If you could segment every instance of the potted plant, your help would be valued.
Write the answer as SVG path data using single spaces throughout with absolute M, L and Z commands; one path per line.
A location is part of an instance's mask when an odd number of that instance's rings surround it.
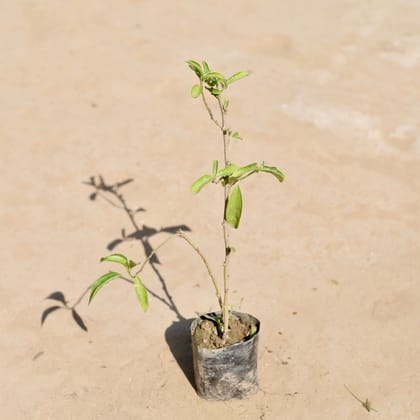
M 221 166 L 217 160 L 213 161 L 211 172 L 200 177 L 191 185 L 191 191 L 195 194 L 208 184 L 219 184 L 223 190 L 222 225 L 223 246 L 224 250 L 223 273 L 221 281 L 215 276 L 206 257 L 199 248 L 184 231 L 180 230 L 168 237 L 153 250 L 142 263 L 136 263 L 122 254 L 112 254 L 100 260 L 119 264 L 125 268 L 126 273 L 111 271 L 101 276 L 93 283 L 90 294 L 89 304 L 104 285 L 115 279 L 130 277 L 139 302 L 145 312 L 148 308 L 148 294 L 140 275 L 146 265 L 159 249 L 175 238 L 183 239 L 195 252 L 200 257 L 206 268 L 214 289 L 219 308 L 216 312 L 203 314 L 192 323 L 191 330 L 195 382 L 198 394 L 203 398 L 221 400 L 247 398 L 258 390 L 257 375 L 257 349 L 260 326 L 259 321 L 250 315 L 231 310 L 229 291 L 230 278 L 229 265 L 231 257 L 235 250 L 231 245 L 230 236 L 232 229 L 237 229 L 241 219 L 243 203 L 242 194 L 240 186 L 244 180 L 259 172 L 269 173 L 282 182 L 285 176 L 277 167 L 255 163 L 239 166 L 231 161 L 229 146 L 232 140 L 241 140 L 240 134 L 227 126 L 227 117 L 229 106 L 229 99 L 223 95 L 231 84 L 249 75 L 248 71 L 240 71 L 227 78 L 219 72 L 211 70 L 206 62 L 199 63 L 188 59 L 187 64 L 199 80 L 191 89 L 191 97 L 201 99 L 209 118 L 220 130 L 221 144 L 223 148 L 223 161 Z M 212 98 L 216 111 L 209 104 L 208 98 Z

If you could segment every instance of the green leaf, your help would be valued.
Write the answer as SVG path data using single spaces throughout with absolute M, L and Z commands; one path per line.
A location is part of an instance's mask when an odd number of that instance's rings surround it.
M 219 177 L 223 177 L 232 175 L 232 174 L 238 167 L 234 164 L 229 164 L 229 165 L 217 172 L 216 176 Z
M 226 222 L 235 228 L 238 228 L 241 216 L 242 210 L 242 197 L 241 190 L 238 184 L 233 190 L 228 199 L 228 203 L 227 203 L 225 216 Z
M 197 84 L 193 86 L 191 90 L 191 96 L 194 98 L 196 98 L 200 96 L 202 92 L 202 86 L 199 84 Z
M 97 279 L 94 283 L 91 288 L 91 291 L 89 299 L 89 304 L 101 288 L 107 283 L 117 278 L 121 277 L 121 274 L 116 272 L 110 272 L 103 275 Z
M 111 255 L 104 257 L 101 258 L 100 261 L 101 262 L 105 261 L 114 262 L 122 265 L 128 269 L 130 269 L 136 265 L 137 264 L 133 261 L 128 259 L 128 258 L 121 254 L 111 254 Z
M 206 174 L 197 179 L 191 186 L 191 191 L 195 194 L 199 192 L 205 185 L 214 180 L 214 177 L 210 175 Z
M 217 96 L 219 96 L 222 92 L 222 90 L 214 88 L 209 88 L 211 89 L 208 89 L 212 95 Z
M 227 98 L 224 99 L 223 108 L 224 112 L 226 112 L 228 108 L 229 104 L 229 99 Z
M 258 165 L 257 163 L 253 163 L 236 169 L 232 174 L 231 176 L 235 178 L 239 178 L 245 174 L 253 171 L 257 171 L 258 169 Z
M 219 96 L 223 91 L 219 89 L 209 86 L 204 87 L 214 96 Z
M 210 70 L 207 62 L 206 61 L 202 61 L 203 68 L 205 73 L 209 72 Z
M 211 71 L 207 73 L 206 73 L 202 76 L 202 80 L 207 84 L 207 88 L 212 94 L 216 96 L 221 94 L 223 90 L 227 88 L 227 82 L 223 74 L 222 74 L 218 72 Z
M 218 72 L 212 71 L 205 73 L 203 79 L 204 77 L 204 80 L 212 79 L 213 78 L 217 80 L 225 81 L 225 76 L 222 74 Z
M 201 68 L 200 64 L 196 61 L 192 60 L 188 60 L 185 62 L 191 66 L 196 67 L 197 67 L 201 69 Z
M 212 313 L 208 314 L 204 314 L 199 317 L 202 319 L 204 319 L 212 321 L 216 327 L 217 331 L 219 336 L 221 336 L 223 332 L 223 321 L 221 316 L 217 316 L 216 314 Z
M 258 168 L 260 172 L 265 172 L 269 173 L 273 175 L 281 182 L 283 182 L 285 179 L 285 175 L 276 167 L 267 166 L 263 164 Z
M 233 138 L 237 139 L 242 140 L 242 138 L 238 132 L 234 132 L 232 135 Z
M 226 81 L 228 85 L 236 81 L 248 76 L 249 74 L 249 72 L 247 71 L 241 71 L 236 73 L 227 79 Z
M 148 295 L 147 291 L 145 287 L 138 276 L 134 277 L 134 288 L 139 302 L 144 312 L 145 311 L 146 312 L 148 308 Z
M 256 325 L 251 325 L 250 331 L 249 334 L 249 338 L 252 338 L 258 331 L 258 329 Z
M 185 62 L 189 65 L 190 69 L 192 69 L 199 78 L 201 79 L 203 73 L 201 67 L 199 63 L 193 60 L 188 60 Z
M 218 169 L 218 160 L 214 160 L 213 163 L 212 171 L 213 177 L 216 177 Z

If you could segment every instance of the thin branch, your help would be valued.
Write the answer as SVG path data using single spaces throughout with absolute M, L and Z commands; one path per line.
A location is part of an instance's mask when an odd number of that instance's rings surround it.
M 211 269 L 207 260 L 200 250 L 182 230 L 178 231 L 178 235 L 182 238 L 195 250 L 202 260 L 206 267 L 209 275 L 211 279 L 214 286 L 219 305 L 221 309 L 223 308 L 223 304 L 219 287 L 215 277 Z
M 149 288 L 145 286 L 146 289 L 149 294 L 159 301 L 164 304 L 171 309 L 173 309 L 173 305 L 170 303 L 164 298 L 163 298 Z M 134 282 L 133 280 L 123 276 L 121 276 L 120 279 L 125 281 L 131 284 L 135 283 Z
M 201 94 L 204 105 L 209 115 L 211 120 L 215 123 L 218 128 L 222 129 L 222 126 L 214 117 L 210 107 L 207 102 L 204 92 L 204 90 L 203 89 Z
M 93 282 L 81 295 L 77 300 L 70 308 L 73 309 L 78 305 L 79 305 L 82 300 L 86 294 L 90 291 L 93 284 Z
M 143 270 L 145 266 L 152 258 L 157 252 L 160 248 L 161 248 L 168 242 L 177 236 L 176 233 L 174 236 L 170 236 L 167 238 L 162 242 L 155 248 L 153 250 L 145 260 L 137 271 L 134 275 L 133 277 L 137 276 Z
M 206 258 L 199 249 L 185 233 L 181 229 L 178 232 L 171 236 L 167 238 L 156 247 L 152 251 L 141 265 L 140 267 L 132 277 L 139 275 L 143 270 L 146 265 L 158 251 L 161 248 L 174 238 L 179 237 L 186 241 L 195 251 L 199 255 L 203 262 L 208 272 L 210 278 L 213 284 L 218 302 L 221 309 L 223 308 L 223 305 L 220 290 L 218 284 L 211 268 Z
M 258 170 L 254 170 L 252 171 L 240 178 L 239 178 L 237 182 L 243 181 L 244 180 L 255 173 L 256 173 L 260 172 Z
M 219 108 L 221 115 L 221 126 L 218 127 L 222 130 L 223 139 L 224 151 L 224 155 L 225 167 L 230 163 L 228 153 L 229 145 L 229 141 L 230 137 L 226 136 L 225 117 L 225 112 L 219 96 L 216 97 L 219 107 Z

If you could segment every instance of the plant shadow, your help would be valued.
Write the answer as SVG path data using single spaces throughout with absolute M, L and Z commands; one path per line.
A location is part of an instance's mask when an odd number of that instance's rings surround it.
M 192 231 L 189 227 L 184 224 L 157 228 L 138 223 L 135 216 L 139 213 L 147 211 L 142 207 L 130 208 L 120 189 L 133 181 L 133 179 L 128 179 L 115 183 L 107 183 L 102 175 L 89 177 L 89 181 L 82 183 L 94 189 L 89 195 L 89 200 L 93 201 L 100 199 L 121 210 L 130 221 L 129 234 L 126 228 L 122 228 L 120 236 L 108 242 L 107 249 L 113 251 L 124 242 L 133 240 L 141 244 L 143 253 L 146 257 L 154 250 L 150 241 L 153 236 L 160 234 L 174 234 L 180 231 Z M 159 293 L 147 288 L 150 295 L 163 304 L 176 315 L 176 319 L 171 326 L 166 329 L 165 338 L 171 352 L 190 384 L 194 388 L 190 331 L 191 319 L 186 319 L 180 312 L 159 269 L 160 261 L 156 253 L 148 262 L 159 281 L 161 288 Z M 46 299 L 55 301 L 54 305 L 48 307 L 41 313 L 41 328 L 49 316 L 59 310 L 66 310 L 70 312 L 73 319 L 77 326 L 84 331 L 88 331 L 86 324 L 78 312 L 76 308 L 90 291 L 93 282 L 75 301 L 71 306 L 62 291 L 55 291 L 49 294 Z

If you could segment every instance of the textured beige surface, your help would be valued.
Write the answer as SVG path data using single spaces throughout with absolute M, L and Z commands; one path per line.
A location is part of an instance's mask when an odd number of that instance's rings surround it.
M 2 419 L 323 419 L 368 419 L 420 420 L 420 354 L 420 245 L 420 5 L 418 1 L 228 1 L 39 1 L 3 1 L 0 16 L 0 112 L 1 200 L 0 205 L 2 273 L 0 279 L 0 406 Z M 254 75 L 231 89 L 231 124 L 246 140 L 233 148 L 234 160 L 242 165 L 259 159 L 280 166 L 289 177 L 283 186 L 263 174 L 249 180 L 243 190 L 245 205 L 241 229 L 233 236 L 236 253 L 232 265 L 233 301 L 262 320 L 260 363 L 261 392 L 248 402 L 208 403 L 198 398 L 167 344 L 164 331 L 178 318 L 174 311 L 153 297 L 149 314 L 142 313 L 128 284 L 121 282 L 108 286 L 88 309 L 86 297 L 75 307 L 89 331 L 81 330 L 66 309 L 51 313 L 40 328 L 41 313 L 58 302 L 43 298 L 60 290 L 72 307 L 93 279 L 109 268 L 97 263 L 111 241 L 134 231 L 126 214 L 103 200 L 88 200 L 93 189 L 82 183 L 99 174 L 110 184 L 131 178 L 135 180 L 120 189 L 129 206 L 147 209 L 136 214 L 137 223 L 155 229 L 184 223 L 218 270 L 221 264 L 220 190 L 212 185 L 195 198 L 187 190 L 193 179 L 209 170 L 210 161 L 221 157 L 216 129 L 208 122 L 200 104 L 188 97 L 194 77 L 182 61 L 203 58 L 224 73 L 250 68 Z M 158 270 L 184 319 L 217 306 L 201 262 L 181 243 L 175 243 L 160 252 Z M 115 248 L 140 260 L 144 258 L 141 241 L 127 241 Z M 165 297 L 157 273 L 147 268 L 143 280 L 161 299 Z M 343 388 L 345 383 L 362 399 L 368 398 L 380 413 L 369 413 Z M 155 247 L 167 234 L 161 232 L 148 238 Z M 177 344 L 170 329 L 168 342 Z

